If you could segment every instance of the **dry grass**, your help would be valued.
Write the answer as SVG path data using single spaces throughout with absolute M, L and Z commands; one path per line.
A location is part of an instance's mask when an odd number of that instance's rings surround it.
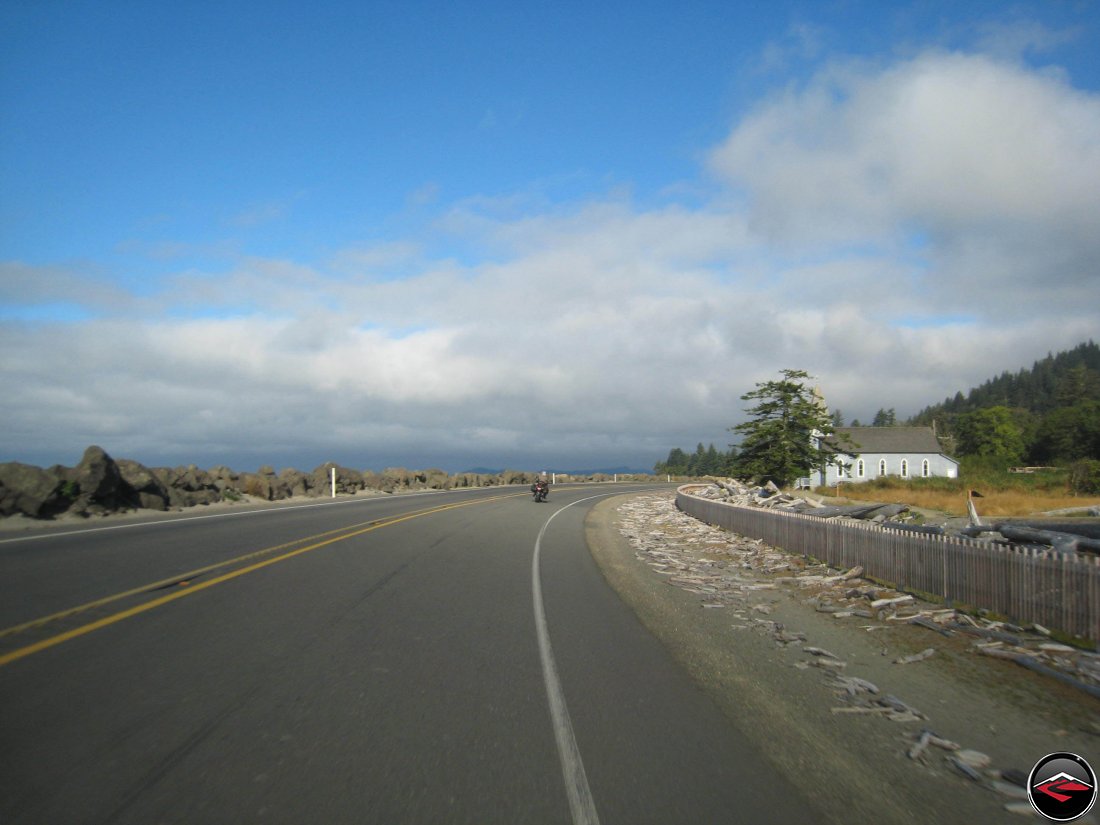
M 896 476 L 872 479 L 863 483 L 841 484 L 840 496 L 863 501 L 907 504 L 911 507 L 958 517 L 967 515 L 966 500 L 969 489 L 979 491 L 983 496 L 974 500 L 979 515 L 993 518 L 1031 516 L 1058 510 L 1083 510 L 1100 504 L 1100 495 L 1075 495 L 1071 492 L 1069 471 L 1062 467 L 1035 473 L 1009 473 L 1006 469 L 974 462 L 961 467 L 961 478 L 902 479 Z M 817 488 L 819 494 L 837 496 L 837 489 Z
M 1100 506 L 1100 496 L 1075 496 L 1062 489 L 1022 489 L 1016 486 L 999 489 L 990 485 L 981 485 L 983 497 L 974 499 L 977 511 L 981 516 L 998 517 L 1027 516 L 1070 508 L 1083 510 L 1093 506 Z M 872 483 L 867 485 L 847 484 L 840 486 L 841 498 L 904 504 L 917 508 L 941 512 L 951 516 L 963 516 L 967 514 L 965 485 L 957 483 L 947 490 L 940 485 L 900 484 L 881 485 Z M 827 496 L 837 496 L 836 487 L 818 488 L 815 492 Z

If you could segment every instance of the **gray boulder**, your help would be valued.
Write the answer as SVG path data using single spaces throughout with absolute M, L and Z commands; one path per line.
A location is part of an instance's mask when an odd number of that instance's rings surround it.
M 149 468 L 133 460 L 114 460 L 100 447 L 90 446 L 74 469 L 58 465 L 45 470 L 16 462 L 0 464 L 0 517 L 21 514 L 36 518 L 50 518 L 66 511 L 88 516 L 138 507 L 159 510 L 205 505 L 246 494 L 271 501 L 297 496 L 327 497 L 331 491 L 331 470 L 336 467 L 336 493 L 348 495 L 366 490 L 392 493 L 410 490 L 465 488 L 531 484 L 534 473 L 508 469 L 499 474 L 464 473 L 451 475 L 437 468 L 413 471 L 403 468 L 388 468 L 380 473 L 356 470 L 328 462 L 307 473 L 288 467 L 277 474 L 271 466 L 263 466 L 256 472 L 239 473 L 226 466 L 215 466 L 209 472 L 193 465 L 170 468 Z M 610 477 L 598 476 L 593 480 L 602 480 Z
M 382 475 L 371 470 L 366 470 L 362 472 L 364 489 L 379 492 L 383 491 L 384 484 Z
M 210 504 L 222 500 L 222 489 L 218 485 L 218 481 L 209 473 L 192 464 L 185 467 L 167 468 L 151 468 L 151 472 L 168 488 L 170 498 L 169 503 L 171 507 L 186 507 Z
M 139 507 L 143 508 L 163 511 L 168 509 L 170 498 L 169 490 L 159 478 L 148 468 L 135 461 L 127 459 L 118 459 L 116 463 L 122 478 L 126 485 L 131 489 Z
M 68 509 L 76 495 L 75 485 L 62 478 L 56 471 L 50 471 L 17 462 L 0 463 L 0 515 L 5 516 L 20 514 L 35 518 L 49 518 Z
M 408 489 L 412 481 L 412 475 L 409 470 L 402 468 L 385 468 L 382 473 L 382 488 L 384 492 L 392 493 L 399 490 Z
M 69 508 L 70 512 L 86 515 L 99 514 L 138 507 L 138 499 L 133 490 L 123 479 L 118 465 L 102 448 L 93 445 L 87 448 L 79 464 L 74 468 L 65 472 L 66 480 L 77 487 L 77 495 Z
M 310 476 L 298 470 L 291 468 L 286 468 L 279 472 L 279 479 L 285 486 L 291 497 L 296 496 L 304 496 L 308 495 L 311 488 L 311 481 Z
M 357 470 L 340 466 L 332 462 L 328 462 L 315 468 L 311 475 L 312 488 L 309 494 L 316 496 L 330 495 L 332 491 L 332 482 L 331 472 L 334 467 L 336 471 L 336 494 L 354 494 L 364 489 L 364 479 L 362 474 Z
M 241 474 L 224 465 L 218 465 L 206 471 L 216 487 L 223 492 L 227 490 L 239 491 L 241 480 Z
M 291 486 L 288 481 L 275 475 L 274 470 L 270 468 L 261 468 L 259 473 L 242 473 L 238 478 L 238 489 L 243 493 L 269 501 L 281 500 L 291 496 Z

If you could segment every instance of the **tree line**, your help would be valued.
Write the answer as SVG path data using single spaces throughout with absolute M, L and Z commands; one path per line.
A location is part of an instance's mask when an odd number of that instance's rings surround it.
M 1100 461 L 1100 347 L 1091 340 L 1067 351 L 1036 361 L 1030 369 L 1004 373 L 971 390 L 964 396 L 961 392 L 939 404 L 925 408 L 908 421 L 914 425 L 936 425 L 937 431 L 948 450 L 961 457 L 975 457 L 1002 464 L 1065 465 L 1084 460 Z
M 778 380 L 757 383 L 756 389 L 741 396 L 742 400 L 756 402 L 746 410 L 751 419 L 729 429 L 742 436 L 740 445 L 726 453 L 719 452 L 712 443 L 706 450 L 700 442 L 693 455 L 674 448 L 665 462 L 658 462 L 654 468 L 656 473 L 688 476 L 723 475 L 770 480 L 782 486 L 808 474 L 811 469 L 822 469 L 845 448 L 852 448 L 850 442 L 836 436 L 834 421 L 823 401 L 808 385 L 810 376 L 802 370 L 785 369 Z
M 670 451 L 666 460 L 657 462 L 654 468 L 655 474 L 662 475 L 685 476 L 732 476 L 735 465 L 736 450 L 719 451 L 712 442 L 706 449 L 700 441 L 693 453 L 688 453 L 680 448 L 674 448 Z

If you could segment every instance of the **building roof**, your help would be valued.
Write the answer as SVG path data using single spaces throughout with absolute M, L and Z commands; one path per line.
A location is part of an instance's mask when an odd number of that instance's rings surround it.
M 846 435 L 855 446 L 854 453 L 920 453 L 943 454 L 943 450 L 938 441 L 932 427 L 837 427 L 835 431 L 839 435 Z

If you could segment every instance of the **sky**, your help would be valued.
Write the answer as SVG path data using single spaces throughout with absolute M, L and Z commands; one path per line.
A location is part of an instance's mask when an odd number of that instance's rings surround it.
M 378 2 L 5 0 L 0 18 L 0 461 L 74 465 L 89 444 L 146 464 L 310 469 L 331 460 L 356 469 L 509 467 L 519 469 L 650 468 L 673 448 L 735 441 L 728 428 L 745 420 L 743 395 L 788 368 L 809 371 L 832 410 L 867 423 L 881 407 L 904 418 L 997 375 L 1100 336 L 1100 7 L 1095 0 L 722 2 Z

